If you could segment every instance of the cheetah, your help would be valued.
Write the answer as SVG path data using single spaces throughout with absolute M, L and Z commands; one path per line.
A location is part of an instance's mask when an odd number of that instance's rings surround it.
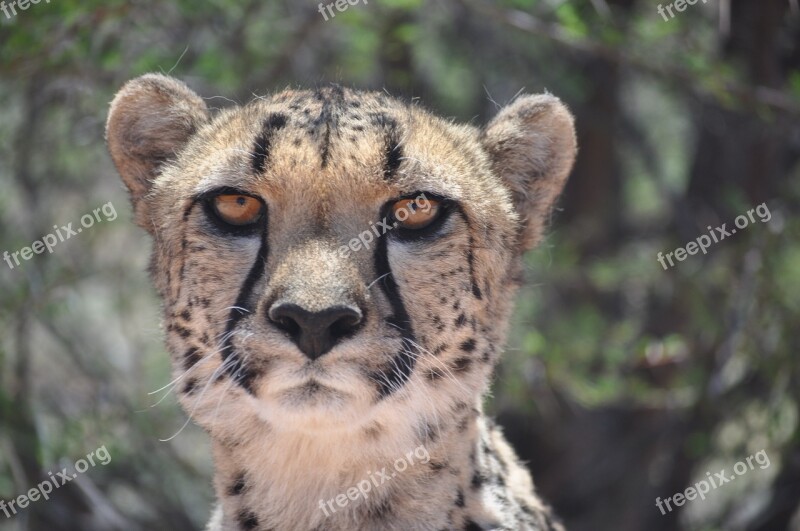
M 572 115 L 560 100 L 549 94 L 517 96 L 484 127 L 456 124 L 394 97 L 331 85 L 312 90 L 288 90 L 213 112 L 183 81 L 149 73 L 124 84 L 111 104 L 105 133 L 111 157 L 130 194 L 134 220 L 154 238 L 149 273 L 162 302 L 166 344 L 171 357 L 179 400 L 189 417 L 210 435 L 217 501 L 208 530 L 560 530 L 564 528 L 535 493 L 532 479 L 494 424 L 484 415 L 482 404 L 505 340 L 513 297 L 523 278 L 522 255 L 537 244 L 573 164 L 577 149 Z

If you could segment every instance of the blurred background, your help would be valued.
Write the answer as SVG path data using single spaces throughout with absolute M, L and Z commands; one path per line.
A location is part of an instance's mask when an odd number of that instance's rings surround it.
M 531 469 L 538 487 L 571 530 L 800 530 L 800 208 L 800 11 L 797 0 L 704 0 L 660 13 L 654 0 L 363 0 L 325 20 L 314 1 L 46 0 L 0 15 L 0 252 L 14 253 L 69 222 L 80 228 L 82 216 L 111 202 L 87 229 L 20 263 L 0 261 L 0 500 L 10 500 L 102 445 L 112 457 L 10 519 L 0 512 L 1 530 L 193 530 L 205 525 L 213 499 L 209 450 L 205 435 L 190 424 L 165 386 L 170 380 L 157 299 L 146 278 L 149 238 L 132 224 L 126 194 L 105 151 L 103 132 L 108 103 L 123 82 L 144 72 L 161 71 L 185 80 L 217 109 L 289 86 L 307 87 L 329 82 L 390 92 L 460 121 L 482 124 L 519 92 L 552 92 L 568 102 L 576 116 L 581 152 L 547 239 L 527 260 L 528 281 L 520 296 L 509 346 L 487 405 Z M 669 497 L 763 449 L 771 462 L 663 516 L 654 500 Z M 765 203 L 770 215 L 665 271 L 656 259 L 726 223 Z

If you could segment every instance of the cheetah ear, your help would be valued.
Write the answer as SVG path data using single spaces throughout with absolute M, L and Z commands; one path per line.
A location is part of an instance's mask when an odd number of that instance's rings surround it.
M 523 252 L 534 247 L 539 241 L 554 203 L 561 192 L 575 160 L 577 148 L 573 117 L 565 105 L 557 98 L 549 94 L 521 96 L 502 110 L 483 130 L 482 141 L 490 156 L 494 170 L 511 192 L 515 208 L 520 218 L 519 251 Z
M 143 200 L 166 163 L 175 158 L 198 128 L 209 120 L 210 114 L 204 101 L 183 83 L 173 78 L 157 74 L 147 74 L 126 83 L 117 94 L 111 104 L 106 129 L 106 139 L 111 156 L 116 167 L 129 191 L 137 224 L 152 232 L 153 228 L 148 215 L 146 201 Z

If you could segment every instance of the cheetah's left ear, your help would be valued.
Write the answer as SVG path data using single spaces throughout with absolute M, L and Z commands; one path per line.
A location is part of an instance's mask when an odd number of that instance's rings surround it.
M 492 160 L 493 169 L 512 193 L 515 208 L 521 219 L 519 239 L 520 253 L 530 249 L 538 243 L 554 203 L 561 192 L 575 160 L 577 148 L 573 116 L 559 99 L 550 94 L 522 96 L 506 107 L 487 125 L 482 135 L 482 141 Z
M 152 232 L 153 226 L 148 213 L 147 195 L 165 165 L 175 159 L 201 125 L 209 121 L 210 113 L 203 99 L 183 83 L 173 78 L 158 74 L 145 74 L 126 83 L 117 94 L 111 104 L 106 129 L 107 144 L 114 163 L 129 191 L 137 224 Z

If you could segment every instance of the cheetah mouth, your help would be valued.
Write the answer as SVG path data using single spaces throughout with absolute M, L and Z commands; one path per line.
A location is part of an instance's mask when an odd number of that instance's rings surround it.
M 322 382 L 318 379 L 313 377 L 300 382 L 292 382 L 278 389 L 273 390 L 270 394 L 281 404 L 287 406 L 296 406 L 300 404 L 307 406 L 316 404 L 316 403 L 329 405 L 332 403 L 344 403 L 350 396 L 348 393 Z
M 313 396 L 318 394 L 333 393 L 339 394 L 338 392 L 314 379 L 310 379 L 310 380 L 292 389 L 292 392 L 298 393 L 305 396 Z
M 292 419 L 292 425 L 305 427 L 326 426 L 331 429 L 340 429 L 346 425 L 359 422 L 370 415 L 375 405 L 374 389 L 357 370 L 348 371 L 339 369 L 333 373 L 323 369 L 310 370 L 306 367 L 300 368 L 294 366 L 293 370 L 286 370 L 266 376 L 258 387 L 256 394 L 251 394 L 252 402 L 260 416 L 270 422 L 284 422 L 288 419 Z
M 370 415 L 370 406 L 356 395 L 338 388 L 326 381 L 313 377 L 302 380 L 282 381 L 279 388 L 272 387 L 269 392 L 255 398 L 256 413 L 263 419 L 274 426 L 280 426 L 282 430 L 297 430 L 312 433 L 323 433 L 332 431 L 351 430 L 356 426 L 360 426 Z

